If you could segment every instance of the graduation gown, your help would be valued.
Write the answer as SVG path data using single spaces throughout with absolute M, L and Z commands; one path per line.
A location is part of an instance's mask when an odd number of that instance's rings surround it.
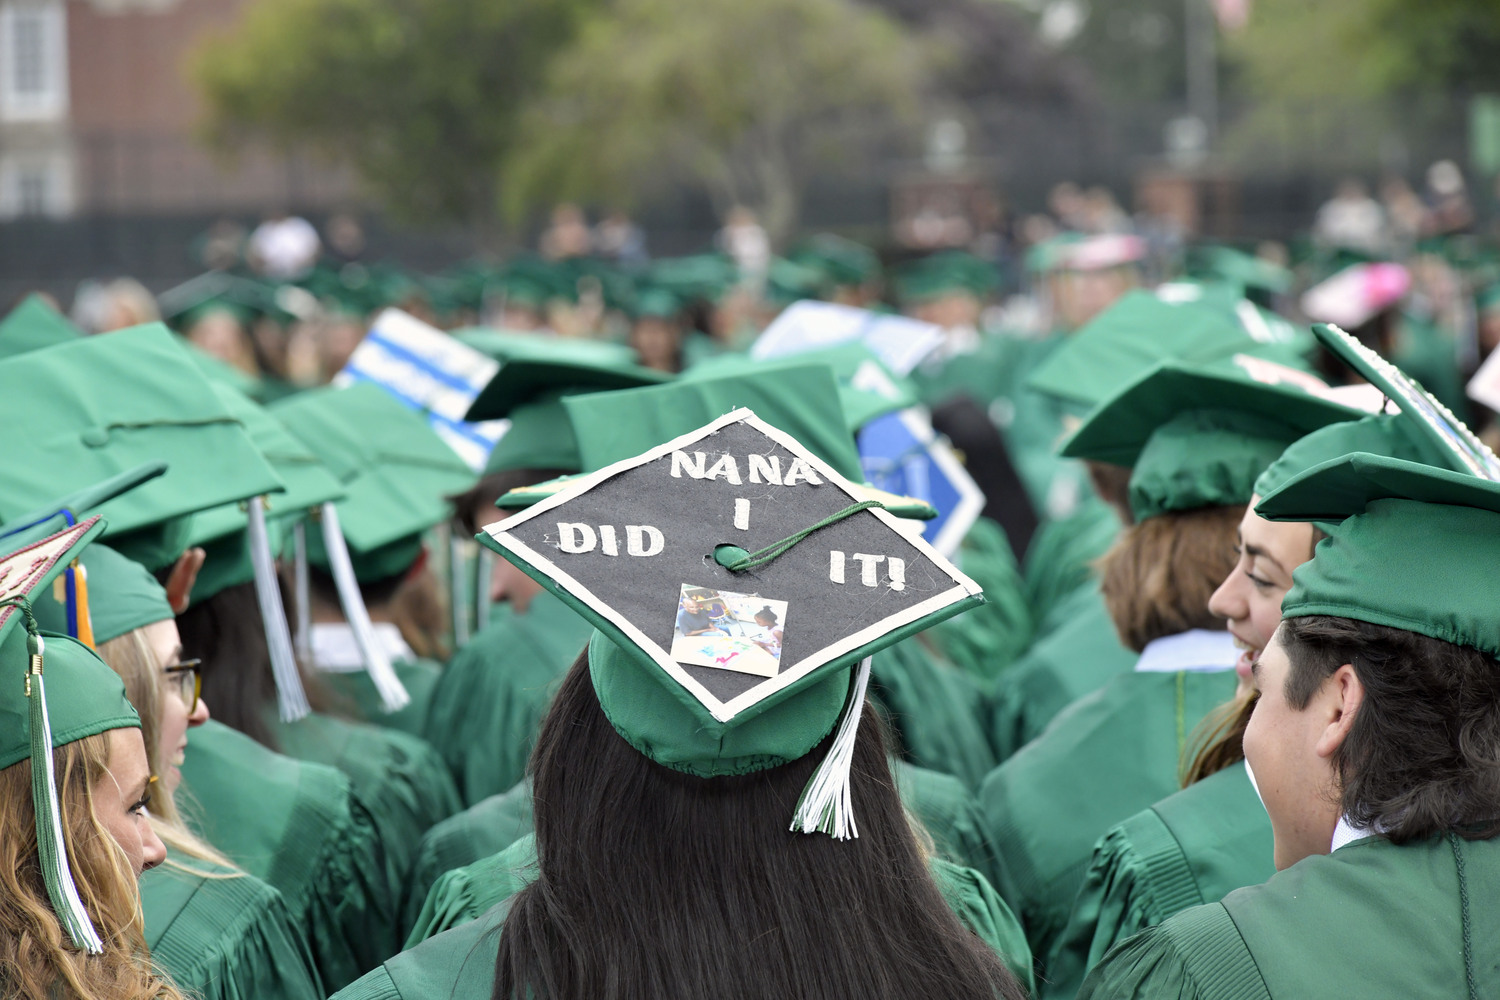
M 320 670 L 317 678 L 348 703 L 359 720 L 420 737 L 424 736 L 431 700 L 442 672 L 441 666 L 434 661 L 423 659 L 393 661 L 392 666 L 411 698 L 409 704 L 394 712 L 387 712 L 378 690 L 369 674 L 363 670 Z
M 1096 560 L 1110 548 L 1122 528 L 1118 515 L 1092 492 L 1092 486 L 1084 482 L 1080 488 L 1084 491 L 1072 512 L 1063 517 L 1043 521 L 1034 535 L 1024 560 L 1022 570 L 1037 636 L 1044 636 L 1067 625 L 1071 616 L 1066 600 L 1081 588 L 1097 588 L 1097 579 L 1092 567 Z
M 509 898 L 536 878 L 535 841 L 529 835 L 498 855 L 445 875 L 438 883 L 406 950 L 338 995 L 340 1000 L 384 1000 L 458 996 L 487 996 L 482 990 L 493 986 L 494 944 L 486 946 L 484 970 L 472 970 L 462 957 L 492 933 L 498 938 Z M 940 891 L 961 922 L 996 952 L 1029 991 L 1034 991 L 1030 956 L 1017 919 L 979 872 L 933 857 L 928 864 Z
M 464 803 L 470 805 L 513 788 L 524 776 L 526 763 L 543 717 L 560 680 L 586 645 L 593 627 L 558 598 L 545 591 L 535 595 L 524 615 L 492 609 L 497 618 L 473 636 L 444 669 L 433 693 L 425 729 L 426 737 L 441 755 L 456 780 Z
M 899 738 L 901 755 L 917 766 L 953 775 L 972 789 L 996 763 L 983 722 L 987 704 L 981 683 L 970 674 L 944 662 L 923 646 L 921 635 L 908 638 L 876 653 L 872 661 L 869 695 Z
M 1014 668 L 998 680 L 991 702 L 989 733 L 997 760 L 1003 762 L 1037 737 L 1059 712 L 1076 700 L 1099 689 L 1114 678 L 1129 671 L 1139 656 L 1121 643 L 1096 584 L 1076 590 L 1062 602 L 1068 621 L 1038 640 Z
M 290 724 L 273 719 L 272 727 L 284 754 L 332 766 L 349 776 L 356 793 L 371 812 L 381 836 L 391 880 L 396 885 L 406 884 L 420 839 L 431 826 L 461 809 L 461 803 L 449 772 L 433 748 L 422 738 L 374 725 L 352 722 L 314 713 Z
M 1138 670 L 1122 674 L 1095 693 L 1076 702 L 1055 718 L 1046 731 L 986 777 L 979 794 L 995 856 L 996 888 L 1022 919 L 1033 954 L 1044 960 L 1060 934 L 1091 858 L 1095 842 L 1111 827 L 1178 789 L 1179 760 L 1190 733 L 1206 713 L 1233 695 L 1237 680 L 1232 668 L 1210 672 Z
M 1086 979 L 1078 997 L 1090 1000 L 1307 1000 L 1333 998 L 1500 997 L 1500 876 L 1500 839 L 1470 842 L 1444 836 L 1400 846 L 1373 836 L 1298 863 L 1263 884 L 1237 890 L 1220 901 L 1189 909 L 1114 948 Z
M 1272 830 L 1267 816 L 1242 761 L 1168 797 L 1110 830 L 1099 842 L 1064 931 L 1046 964 L 1048 983 L 1043 985 L 1041 997 L 1073 998 L 1084 976 L 1115 944 L 1190 907 L 1219 900 L 1235 889 L 1262 883 L 1274 874 Z
M 1026 588 L 1005 530 L 995 522 L 981 516 L 961 541 L 956 561 L 960 568 L 984 589 L 986 604 L 930 627 L 923 635 L 945 659 L 988 686 L 1017 660 L 1030 643 L 1034 626 Z
M 335 990 L 377 964 L 399 946 L 399 905 L 402 885 L 391 880 L 381 837 L 367 808 L 355 794 L 348 778 L 337 769 L 277 754 L 231 728 L 211 720 L 193 730 L 182 770 L 183 784 L 177 794 L 179 805 L 195 831 L 244 870 L 279 889 L 294 925 L 304 932 L 325 989 Z
M 155 967 L 166 972 L 179 988 L 202 1000 L 255 1000 L 264 996 L 289 1000 L 322 1000 L 326 993 L 304 934 L 295 924 L 279 892 L 258 878 L 190 857 L 180 863 L 173 861 L 144 873 L 139 880 L 145 939 Z

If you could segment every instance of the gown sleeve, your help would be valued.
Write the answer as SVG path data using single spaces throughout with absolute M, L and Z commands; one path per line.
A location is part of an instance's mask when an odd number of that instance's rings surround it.
M 932 857 L 929 864 L 940 891 L 959 920 L 995 952 L 1031 995 L 1036 993 L 1031 953 L 1019 921 L 985 878 L 977 871 Z

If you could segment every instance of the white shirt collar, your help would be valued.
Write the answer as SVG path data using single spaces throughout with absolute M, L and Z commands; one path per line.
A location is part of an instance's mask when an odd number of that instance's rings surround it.
M 336 623 L 314 623 L 311 628 L 311 651 L 314 666 L 321 670 L 333 672 L 357 672 L 365 669 L 364 661 L 350 625 L 340 622 Z M 392 662 L 416 660 L 416 656 L 402 637 L 398 627 L 392 623 L 376 622 L 371 624 L 374 636 Z
M 1239 654 L 1232 635 L 1226 631 L 1216 631 L 1193 629 L 1175 635 L 1159 638 L 1148 643 L 1142 651 L 1135 667 L 1136 672 L 1169 672 L 1184 671 L 1205 672 L 1220 671 L 1233 668 Z
M 1341 816 L 1335 828 L 1331 842 L 1330 853 L 1334 852 L 1356 841 L 1375 835 L 1379 831 L 1355 826 L 1346 816 Z

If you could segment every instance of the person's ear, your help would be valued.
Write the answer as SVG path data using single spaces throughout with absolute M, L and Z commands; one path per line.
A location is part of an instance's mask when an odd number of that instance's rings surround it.
M 190 595 L 199 573 L 206 559 L 206 551 L 202 548 L 197 547 L 186 550 L 173 566 L 165 585 L 169 604 L 175 614 L 181 614 L 188 608 Z
M 1356 716 L 1362 704 L 1364 695 L 1363 685 L 1351 664 L 1344 664 L 1325 681 L 1320 699 L 1328 707 L 1327 722 L 1316 743 L 1315 750 L 1320 757 L 1329 758 L 1340 748 L 1351 730 Z

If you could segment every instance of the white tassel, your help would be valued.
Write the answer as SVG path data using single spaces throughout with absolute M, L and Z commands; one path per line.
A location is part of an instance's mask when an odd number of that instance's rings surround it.
M 466 573 L 470 566 L 464 550 L 465 541 L 457 535 L 449 534 L 449 569 L 454 649 L 462 648 L 469 641 L 470 605 L 468 598 L 471 589 L 466 582 Z
M 300 679 L 266 528 L 263 498 L 254 496 L 248 503 L 248 536 L 256 591 L 276 684 L 280 717 L 285 722 L 297 721 L 310 713 L 310 707 Z
M 411 699 L 375 636 L 355 575 L 334 503 L 330 502 L 322 506 L 322 525 L 325 547 L 344 613 L 362 655 L 367 670 L 381 697 L 386 712 L 394 712 L 408 705 Z
M 865 657 L 857 668 L 854 687 L 833 743 L 823 761 L 819 764 L 800 798 L 790 827 L 790 831 L 808 834 L 821 831 L 841 841 L 859 837 L 853 814 L 850 783 L 853 749 L 871 672 L 871 657 Z
M 293 527 L 294 561 L 293 590 L 297 624 L 294 639 L 294 646 L 299 662 L 312 663 L 310 608 L 310 588 L 306 541 L 306 521 L 300 518 Z
M 46 863 L 43 880 L 58 891 L 51 901 L 59 911 L 56 915 L 75 946 L 93 955 L 103 954 L 103 946 L 82 901 L 72 876 L 64 837 L 56 786 L 50 719 L 47 708 L 44 679 L 41 673 L 29 675 L 28 680 L 35 688 L 31 693 L 40 710 L 41 734 L 33 734 L 33 750 L 32 765 L 36 768 L 39 749 L 45 780 L 45 803 L 33 801 L 34 809 L 46 808 L 50 816 L 50 828 L 48 832 L 52 850 L 39 852 Z M 39 652 L 43 641 L 39 635 L 36 639 Z M 37 784 L 34 778 L 33 793 Z

